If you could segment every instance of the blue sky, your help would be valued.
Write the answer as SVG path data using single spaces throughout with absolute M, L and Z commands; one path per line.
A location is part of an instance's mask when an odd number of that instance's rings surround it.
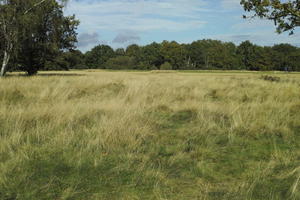
M 78 48 L 83 51 L 88 50 L 98 44 L 107 44 L 115 48 L 124 47 L 134 43 L 142 45 L 148 44 L 154 41 L 159 42 L 166 40 L 170 41 L 174 40 L 180 43 L 189 43 L 196 40 L 205 39 L 218 39 L 224 41 L 230 41 L 238 44 L 244 40 L 248 40 L 260 45 L 272 45 L 278 43 L 290 43 L 294 45 L 300 46 L 300 29 L 296 30 L 294 35 L 290 36 L 286 33 L 279 35 L 275 32 L 275 28 L 273 22 L 265 20 L 255 19 L 243 19 L 241 15 L 245 14 L 242 8 L 239 4 L 240 0 L 71 0 L 65 11 L 68 15 L 75 14 L 81 23 L 78 29 Z

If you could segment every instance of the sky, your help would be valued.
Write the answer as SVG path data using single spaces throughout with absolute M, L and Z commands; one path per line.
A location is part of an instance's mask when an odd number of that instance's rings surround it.
M 125 48 L 131 44 L 147 45 L 153 42 L 160 42 L 164 40 L 172 41 L 176 41 L 180 43 L 190 43 L 197 40 L 206 39 L 215 39 L 233 42 L 237 44 L 247 40 L 259 45 L 271 45 L 281 43 L 289 43 L 293 45 L 300 46 L 300 28 L 296 29 L 295 34 L 289 37 L 288 33 L 278 34 L 275 31 L 275 27 L 272 21 L 257 19 L 243 19 L 242 17 L 245 13 L 239 3 L 241 0 L 71 0 L 68 4 L 65 11 L 66 15 L 71 15 L 75 14 L 76 18 L 80 20 L 80 24 L 78 28 L 78 48 L 84 52 L 99 44 L 107 44 L 114 48 Z

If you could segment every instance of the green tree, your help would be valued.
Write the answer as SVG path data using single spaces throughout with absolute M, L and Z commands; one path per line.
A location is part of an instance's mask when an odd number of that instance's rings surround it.
M 135 59 L 133 57 L 127 56 L 116 56 L 118 57 L 110 58 L 105 64 L 106 68 L 109 69 L 115 69 L 113 70 L 122 69 L 134 69 L 136 65 Z
M 206 51 L 205 58 L 206 56 L 205 64 L 207 69 L 213 68 L 214 69 L 221 69 L 223 70 L 234 69 L 238 68 L 238 59 L 236 53 L 236 46 L 232 43 L 224 43 L 220 41 L 216 40 L 206 40 Z
M 279 45 L 274 45 L 272 48 L 273 52 L 272 59 L 274 66 L 274 70 L 282 70 L 280 71 L 287 70 L 292 70 L 297 69 L 299 59 L 297 58 L 299 54 L 299 49 L 289 44 L 277 44 Z
M 206 53 L 205 48 L 203 44 L 203 41 L 199 40 L 193 42 L 186 47 L 188 56 L 187 65 L 191 67 L 190 68 L 200 69 L 204 67 L 205 63 L 205 61 Z
M 55 36 L 61 36 L 61 38 L 57 37 L 55 42 L 58 47 L 63 47 L 72 46 L 75 41 L 76 43 L 76 36 L 72 35 L 72 31 L 67 34 L 65 31 L 62 31 L 66 34 L 60 34 L 62 29 L 67 26 L 58 23 L 63 21 L 66 22 L 68 17 L 64 17 L 62 13 L 63 5 L 58 3 L 63 3 L 67 1 L 43 0 L 30 0 L 26 1 L 18 0 L 0 0 L 0 38 L 3 51 L 2 56 L 3 56 L 0 76 L 4 76 L 8 68 L 8 64 L 11 58 L 15 57 L 14 61 L 16 61 L 17 54 L 24 46 L 24 40 L 31 40 L 28 37 L 34 38 L 34 45 L 41 43 L 46 40 L 50 40 L 55 35 L 48 32 L 44 32 L 36 27 L 41 27 L 41 23 L 46 23 L 44 18 L 48 18 L 47 24 L 53 28 L 54 23 L 56 31 L 60 29 Z M 68 19 L 73 22 L 75 26 L 67 28 L 73 29 L 79 24 L 73 17 Z M 56 10 L 49 13 L 49 9 L 43 10 L 45 7 L 48 8 Z M 25 67 L 28 68 L 28 73 L 31 73 L 31 68 Z M 68 35 L 68 39 L 62 37 Z M 59 16 L 61 20 L 56 21 Z M 39 41 L 42 37 L 44 41 Z M 56 13 L 55 18 L 52 14 Z M 53 16 L 53 20 L 49 19 Z M 51 42 L 47 41 L 49 45 Z M 48 6 L 50 5 L 56 5 L 54 6 Z M 16 63 L 11 65 L 17 65 Z
M 71 50 L 68 52 L 64 52 L 66 61 L 69 63 L 69 68 L 72 69 L 81 69 L 85 67 L 84 64 L 84 54 L 79 50 Z
M 129 45 L 126 49 L 126 55 L 129 56 L 134 56 L 132 57 L 137 56 L 140 54 L 140 47 L 136 44 L 131 44 L 133 45 Z
M 224 55 L 223 53 L 224 59 L 224 69 L 233 70 L 237 70 L 241 69 L 241 60 L 237 53 L 237 47 L 234 43 L 230 42 L 227 42 L 223 43 L 223 44 L 225 51 Z
M 166 62 L 160 66 L 160 70 L 172 70 L 173 69 L 172 65 L 168 62 Z
M 117 56 L 124 56 L 125 54 L 125 50 L 123 48 L 119 48 L 115 50 L 116 57 Z
M 51 60 L 46 61 L 45 66 L 43 69 L 46 70 L 62 70 L 77 69 L 81 69 L 85 68 L 84 61 L 84 56 L 81 51 L 77 50 L 69 50 L 71 51 L 63 52 L 62 52 L 53 59 Z
M 239 69 L 240 64 L 239 61 L 239 57 L 236 52 L 236 47 L 233 43 L 227 42 L 223 42 L 216 40 L 199 40 L 192 43 L 186 47 L 188 52 L 188 60 L 187 62 L 190 69 Z
M 286 31 L 290 31 L 290 34 L 293 34 L 295 28 L 299 26 L 300 26 L 300 1 L 298 0 L 245 0 L 241 0 L 241 4 L 244 8 L 244 10 L 250 12 L 254 12 L 254 17 L 258 16 L 256 17 L 265 18 L 274 21 L 275 24 L 277 28 L 277 32 L 280 33 Z
M 69 64 L 69 65 L 71 69 L 84 69 L 85 67 L 85 62 L 84 64 L 85 59 L 84 58 L 84 54 L 79 50 L 72 50 L 70 51 L 65 53 L 66 55 L 66 59 Z
M 143 66 L 147 66 L 146 67 L 142 69 L 149 69 L 153 67 L 158 68 L 163 62 L 163 56 L 161 55 L 160 48 L 161 48 L 160 44 L 154 42 L 154 43 L 147 45 L 141 48 L 141 52 L 140 61 Z
M 54 0 L 48 0 L 23 17 L 23 20 L 19 22 L 20 31 L 18 37 L 18 43 L 19 47 L 17 57 L 17 63 L 21 65 L 21 70 L 26 71 L 30 75 L 37 73 L 38 70 L 43 68 L 46 61 L 50 61 L 59 56 L 62 51 L 75 49 L 75 42 L 77 42 L 76 35 L 77 37 L 76 29 L 79 23 L 74 16 L 65 17 L 63 13 L 63 7 Z M 35 1 L 33 1 L 31 7 L 34 6 Z M 30 4 L 28 1 L 26 5 Z
M 270 49 L 259 46 L 253 44 L 249 41 L 243 41 L 237 48 L 237 52 L 238 54 L 241 58 L 242 64 L 244 69 L 249 70 L 270 70 L 271 68 L 271 64 L 270 57 L 271 57 L 270 53 Z
M 290 58 L 290 60 L 293 64 L 289 67 L 289 70 L 296 71 L 300 71 L 300 50 L 298 47 L 297 51 L 296 51 L 292 53 L 291 52 Z
M 187 55 L 186 49 L 181 45 L 174 41 L 171 42 L 167 41 L 163 41 L 161 45 L 161 55 L 163 56 L 164 60 L 164 62 L 169 62 L 173 67 L 173 69 L 184 69 L 186 65 L 186 61 Z
M 241 57 L 244 70 L 245 69 L 249 70 L 253 70 L 257 69 L 255 64 L 256 60 L 255 60 L 256 58 L 255 45 L 253 44 L 249 41 L 243 41 L 237 48 L 237 52 Z
M 45 65 L 43 69 L 46 70 L 50 70 L 48 71 L 55 70 L 69 70 L 70 68 L 70 64 L 67 60 L 67 58 L 66 54 L 63 53 L 57 56 L 52 60 L 51 61 L 47 61 L 46 60 Z
M 131 44 L 133 45 L 129 45 L 126 49 L 126 51 L 125 55 L 130 57 L 134 58 L 135 62 L 138 63 L 141 61 L 141 47 L 136 44 Z
M 260 66 L 260 70 L 267 71 L 275 70 L 274 69 L 274 65 L 272 61 L 273 57 L 273 51 L 272 47 L 266 46 L 262 47 L 260 47 L 261 51 L 259 55 L 261 59 L 257 59 L 262 61 Z
M 115 57 L 115 53 L 113 49 L 110 46 L 106 45 L 99 45 L 95 47 L 90 51 L 86 52 L 85 57 L 85 64 L 90 68 L 97 68 L 104 69 L 106 68 L 104 64 L 111 58 Z

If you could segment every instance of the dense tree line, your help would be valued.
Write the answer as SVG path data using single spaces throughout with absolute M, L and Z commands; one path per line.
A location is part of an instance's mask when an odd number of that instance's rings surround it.
M 19 70 L 28 71 L 33 68 L 34 72 L 38 70 L 58 70 L 81 69 L 104 69 L 125 70 L 125 69 L 138 70 L 208 70 L 212 69 L 217 70 L 248 70 L 265 71 L 269 70 L 290 71 L 300 71 L 300 48 L 287 44 L 279 44 L 272 46 L 259 46 L 254 44 L 249 41 L 245 41 L 238 45 L 230 42 L 224 42 L 216 40 L 201 40 L 186 44 L 180 44 L 174 41 L 164 41 L 161 43 L 154 43 L 144 46 L 139 46 L 135 44 L 129 46 L 125 49 L 122 48 L 114 49 L 107 45 L 99 45 L 84 53 L 79 50 L 71 49 L 67 51 L 60 51 L 56 50 L 45 58 L 45 52 L 41 51 L 37 48 L 33 48 L 24 55 L 19 54 L 18 59 L 12 59 L 10 71 L 15 70 Z M 25 58 L 27 59 L 34 58 L 34 60 L 26 62 Z M 30 63 L 36 63 L 34 67 L 30 67 Z
M 144 46 L 139 46 L 135 44 L 129 46 L 125 49 L 120 48 L 115 50 L 107 45 L 98 45 L 86 53 L 82 53 L 78 50 L 62 53 L 55 61 L 48 65 L 48 69 L 67 69 L 71 68 L 80 69 L 123 69 L 146 70 L 162 69 L 183 70 L 203 70 L 208 69 L 231 70 L 279 70 L 300 71 L 300 48 L 287 44 L 279 44 L 272 46 L 259 46 L 254 44 L 249 41 L 245 41 L 237 46 L 234 43 L 215 40 L 200 40 L 187 44 L 180 44 L 174 41 L 164 41 L 161 43 L 154 43 Z
M 25 71 L 30 75 L 35 74 L 39 70 L 98 69 L 119 69 L 152 70 L 156 69 L 171 70 L 194 70 L 209 69 L 232 70 L 279 70 L 300 71 L 300 48 L 287 44 L 280 44 L 272 46 L 258 46 L 246 40 L 237 46 L 233 43 L 214 40 L 201 40 L 195 41 L 190 44 L 180 44 L 174 41 L 164 41 L 160 43 L 154 43 L 144 46 L 134 44 L 124 48 L 114 49 L 107 45 L 97 45 L 85 54 L 75 49 L 77 38 L 76 30 L 79 23 L 74 16 L 64 16 L 63 11 L 64 3 L 68 0 L 0 0 L 0 58 L 1 64 L 0 76 L 4 76 L 7 71 L 14 71 L 18 70 Z M 278 32 L 288 31 L 292 34 L 295 28 L 299 26 L 299 1 L 277 1 L 242 0 L 241 3 L 246 11 L 254 11 L 254 16 L 271 19 L 276 23 Z

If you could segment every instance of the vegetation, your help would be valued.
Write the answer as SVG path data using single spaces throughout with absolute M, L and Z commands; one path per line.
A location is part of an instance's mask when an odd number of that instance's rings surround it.
M 75 57 L 70 60 L 77 60 L 75 65 L 65 64 L 71 68 L 102 69 L 126 69 L 147 70 L 160 69 L 163 64 L 167 62 L 171 65 L 173 70 L 207 70 L 211 69 L 226 70 L 246 70 L 269 71 L 273 70 L 284 71 L 300 71 L 300 48 L 287 44 L 278 44 L 271 47 L 264 47 L 256 45 L 248 41 L 243 42 L 237 46 L 234 43 L 215 40 L 201 40 L 186 44 L 180 44 L 174 41 L 171 42 L 165 41 L 161 43 L 154 43 L 144 46 L 132 45 L 128 46 L 126 50 L 122 49 L 118 49 L 114 50 L 107 45 L 99 45 L 78 57 L 78 50 L 74 53 L 67 52 L 69 58 Z M 55 69 L 60 69 L 56 67 Z
M 133 57 L 125 56 L 116 56 L 118 57 L 111 58 L 105 63 L 105 67 L 108 69 L 134 69 L 134 68 L 136 65 L 135 61 Z
M 275 70 L 278 71 L 300 71 L 300 48 L 287 44 L 278 44 L 271 47 L 266 46 L 264 47 L 253 44 L 249 41 L 245 41 L 237 46 L 234 43 L 215 40 L 200 40 L 187 44 L 180 44 L 174 41 L 170 42 L 164 41 L 161 43 L 153 43 L 145 46 L 131 45 L 124 49 L 113 49 L 107 45 L 98 45 L 85 53 L 83 53 L 78 50 L 73 50 L 70 45 L 69 51 L 64 51 L 60 48 L 52 48 L 54 44 L 47 44 L 31 42 L 29 47 L 25 41 L 15 59 L 10 59 L 9 67 L 9 71 L 26 71 L 30 74 L 34 74 L 39 70 L 58 70 L 81 69 L 116 69 L 153 70 L 160 69 L 164 63 L 169 63 L 172 70 L 244 70 L 267 71 Z
M 160 69 L 163 70 L 172 70 L 172 66 L 169 62 L 165 62 L 165 63 L 161 65 Z
M 77 36 L 76 29 L 79 23 L 74 16 L 64 16 L 63 11 L 63 5 L 59 3 L 67 1 L 45 0 L 0 0 L 0 53 L 2 64 L 0 76 L 4 76 L 7 71 L 18 70 L 26 71 L 30 75 L 36 74 L 38 70 L 45 67 L 46 63 L 56 59 L 61 55 L 63 51 L 71 50 L 75 47 L 76 37 Z
M 298 0 L 245 0 L 241 0 L 241 5 L 243 5 L 244 9 L 249 12 L 254 12 L 254 17 L 266 18 L 267 19 L 274 21 L 274 22 L 277 27 L 277 32 L 280 33 L 286 31 L 290 31 L 290 34 L 293 34 L 295 28 L 300 26 L 300 1 Z
M 300 71 L 300 48 L 287 44 L 278 44 L 271 47 L 264 47 L 253 44 L 249 41 L 245 41 L 237 46 L 234 43 L 208 39 L 195 41 L 190 44 L 180 44 L 174 41 L 164 41 L 160 43 L 153 43 L 145 46 L 141 46 L 134 44 L 129 46 L 125 49 L 114 49 L 107 45 L 98 45 L 85 53 L 83 53 L 78 50 L 74 50 L 77 39 L 77 35 L 76 30 L 79 23 L 74 16 L 67 17 L 63 15 L 63 4 L 59 3 L 67 1 L 46 0 L 48 1 L 38 0 L 23 1 L 19 0 L 0 0 L 0 50 L 0 58 L 2 62 L 1 76 L 4 76 L 7 71 L 25 71 L 30 75 L 36 74 L 38 70 L 66 70 L 74 68 L 77 69 L 127 69 L 150 70 L 159 69 L 165 63 L 170 63 L 172 70 L 191 70 L 208 69 L 231 70 L 249 70 L 268 71 L 272 70 L 289 71 Z M 287 29 L 288 20 L 297 20 L 292 22 L 291 29 L 298 25 L 299 18 L 285 20 L 284 15 L 276 13 L 276 9 L 281 9 L 291 10 L 292 8 L 300 10 L 295 3 L 287 3 L 279 4 L 279 1 L 245 1 L 241 1 L 247 11 L 255 10 L 259 16 L 263 17 L 268 15 L 266 13 L 274 10 L 269 18 L 273 17 L 276 22 L 274 15 L 283 17 L 280 22 L 279 30 Z M 273 5 L 272 9 L 268 8 Z
M 73 16 L 64 16 L 63 9 L 67 0 L 0 0 L 0 59 L 2 63 L 0 76 L 4 76 L 7 71 L 25 71 L 30 75 L 36 74 L 38 70 L 68 70 L 73 68 L 78 69 L 128 69 L 151 70 L 159 69 L 165 63 L 170 63 L 173 70 L 191 70 L 208 69 L 231 70 L 247 70 L 268 71 L 272 70 L 289 71 L 300 71 L 300 48 L 287 44 L 278 44 L 271 47 L 264 47 L 253 44 L 249 41 L 245 41 L 237 46 L 233 43 L 207 39 L 195 41 L 190 44 L 180 44 L 174 41 L 164 41 L 160 43 L 154 43 L 144 46 L 133 44 L 124 49 L 113 49 L 107 45 L 97 45 L 89 51 L 84 53 L 74 49 L 77 41 L 77 35 L 76 31 L 79 21 Z M 292 34 L 295 28 L 299 26 L 299 1 L 261 0 L 240 0 L 245 11 L 254 12 L 254 16 L 273 20 L 277 26 L 278 32 L 288 31 Z
M 99 45 L 92 48 L 92 50 L 87 52 L 85 56 L 85 62 L 89 69 L 90 68 L 100 68 L 105 69 L 105 64 L 109 59 L 114 57 L 114 51 L 110 46 L 106 45 Z
M 52 76 L 44 72 L 34 77 L 26 77 L 10 74 L 0 82 L 0 199 L 102 199 L 236 199 L 275 200 L 300 198 L 300 162 L 300 90 L 299 74 L 241 73 L 224 72 L 176 73 L 125 72 L 84 72 L 69 71 Z M 279 77 L 273 82 L 269 77 Z
M 300 73 L 283 73 L 278 71 L 300 71 L 300 48 L 287 44 L 277 44 L 273 46 L 259 46 L 247 41 L 237 44 L 208 39 L 195 41 L 189 44 L 180 44 L 175 41 L 166 41 L 140 46 L 134 43 L 126 48 L 114 49 L 107 45 L 98 45 L 84 53 L 76 49 L 78 20 L 73 16 L 65 16 L 63 12 L 66 0 L 0 0 L 0 46 L 1 76 L 8 75 L 0 80 L 0 200 L 81 199 L 103 200 L 124 199 L 153 199 L 254 200 L 296 200 L 300 199 Z M 278 32 L 289 31 L 292 35 L 295 28 L 299 26 L 299 1 L 261 0 L 241 0 L 244 9 L 261 18 L 266 18 L 274 21 Z M 25 77 L 23 71 L 28 75 L 35 75 L 40 70 L 44 71 L 33 77 Z M 48 73 L 43 70 L 65 70 Z

